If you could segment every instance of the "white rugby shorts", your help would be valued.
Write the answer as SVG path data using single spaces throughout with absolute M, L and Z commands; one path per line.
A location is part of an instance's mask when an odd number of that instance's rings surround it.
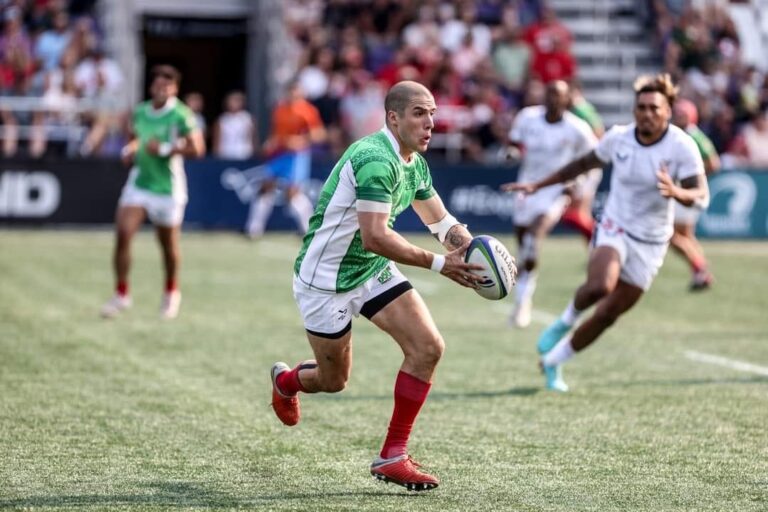
M 621 266 L 620 280 L 640 288 L 646 291 L 650 288 L 653 281 L 663 263 L 669 243 L 652 243 L 642 242 L 633 238 L 614 222 L 605 218 L 597 225 L 593 239 L 593 247 L 607 246 L 616 249 L 619 254 Z
M 527 195 L 520 193 L 515 196 L 515 200 L 513 206 L 513 222 L 515 226 L 526 227 L 530 226 L 537 218 L 543 215 L 553 219 L 559 219 L 568 203 L 570 199 L 563 194 L 563 190 L 562 186 L 551 186 L 540 189 L 533 194 Z
M 369 319 L 390 302 L 412 288 L 406 277 L 401 273 L 394 262 L 390 262 L 384 268 L 358 287 L 348 292 L 338 293 L 323 291 L 311 288 L 304 283 L 295 275 L 293 281 L 293 293 L 306 330 L 318 336 L 330 338 L 339 338 L 349 330 L 353 316 L 357 317 L 361 314 Z
M 131 172 L 122 190 L 118 203 L 118 207 L 126 206 L 141 207 L 147 212 L 147 216 L 154 225 L 165 227 L 173 227 L 182 225 L 187 200 L 186 196 L 178 196 L 158 194 L 136 187 L 134 183 L 138 171 L 134 168 Z

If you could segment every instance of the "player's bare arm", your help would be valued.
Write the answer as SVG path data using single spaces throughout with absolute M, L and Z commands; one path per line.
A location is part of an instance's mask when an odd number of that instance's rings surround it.
M 413 245 L 398 233 L 388 227 L 389 214 L 374 212 L 358 212 L 358 218 L 363 246 L 365 250 L 376 253 L 397 263 L 431 269 L 437 258 L 441 256 Z M 474 288 L 479 278 L 469 270 L 481 268 L 465 263 L 463 257 L 469 244 L 468 240 L 466 244 L 446 254 L 444 263 L 439 272 L 449 278 L 464 286 Z
M 448 251 L 453 251 L 465 245 L 472 240 L 472 236 L 464 224 L 459 223 L 447 210 L 438 194 L 437 194 L 426 200 L 417 200 L 412 203 L 412 207 L 424 224 L 442 244 Z M 441 237 L 440 231 L 440 222 L 447 223 L 444 228 L 445 232 Z
M 465 225 L 461 224 L 455 224 L 448 232 L 445 240 L 443 244 L 449 251 L 464 247 L 472 240 L 472 236 Z
M 513 182 L 502 184 L 500 188 L 506 192 L 512 192 L 519 191 L 528 194 L 533 194 L 538 190 L 545 187 L 569 181 L 586 172 L 594 168 L 603 167 L 604 163 L 599 159 L 593 150 L 583 156 L 572 161 L 556 172 L 537 182 L 531 183 L 523 183 Z
M 708 195 L 708 189 L 706 181 L 703 176 L 696 175 L 682 180 L 679 186 L 674 183 L 666 168 L 662 167 L 657 173 L 658 182 L 657 187 L 662 196 L 674 199 L 686 206 L 691 206 L 703 203 Z
M 205 144 L 204 139 L 200 130 L 195 130 L 189 134 L 180 138 L 175 143 L 164 143 L 154 139 L 147 140 L 146 149 L 150 155 L 167 156 L 180 155 L 185 158 L 201 158 L 205 153 Z

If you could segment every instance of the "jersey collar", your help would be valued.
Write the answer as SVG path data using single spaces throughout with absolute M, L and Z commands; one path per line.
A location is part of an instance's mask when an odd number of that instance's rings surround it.
M 385 126 L 381 130 L 387 137 L 393 149 L 403 164 L 408 165 L 412 164 L 415 160 L 415 157 L 413 155 L 410 162 L 405 160 L 402 156 L 400 152 L 400 146 L 396 139 L 392 133 L 385 124 Z
M 150 100 L 148 111 L 149 115 L 155 117 L 160 117 L 164 115 L 175 107 L 178 101 L 177 97 L 169 97 L 164 106 L 159 109 L 155 109 Z

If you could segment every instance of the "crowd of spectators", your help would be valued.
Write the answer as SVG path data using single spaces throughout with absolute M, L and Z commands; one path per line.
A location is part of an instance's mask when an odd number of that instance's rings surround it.
M 438 107 L 432 148 L 467 159 L 486 162 L 500 159 L 513 114 L 522 106 L 541 99 L 543 83 L 557 79 L 571 80 L 576 74 L 576 64 L 570 50 L 571 34 L 556 18 L 552 11 L 536 0 L 491 0 L 477 1 L 455 0 L 374 0 L 364 2 L 360 0 L 289 0 L 282 4 L 296 66 L 294 71 L 309 100 L 317 106 L 328 129 L 330 149 L 335 154 L 350 141 L 380 128 L 385 117 L 381 108 L 386 90 L 397 81 L 407 79 L 420 81 L 433 91 Z
M 103 53 L 101 36 L 93 12 L 95 0 L 0 0 L 0 14 L 2 21 L 0 32 L 0 95 L 4 101 L 0 110 L 2 125 L 2 155 L 8 157 L 19 152 L 19 140 L 28 141 L 27 154 L 36 158 L 46 153 L 49 139 L 77 145 L 76 151 L 85 154 L 93 154 L 114 134 L 119 137 L 121 130 L 118 106 L 124 78 L 117 64 Z
M 723 2 L 699 2 L 700 6 L 675 0 L 652 0 L 658 46 L 664 67 L 680 85 L 682 95 L 698 106 L 700 128 L 712 139 L 717 151 L 721 154 L 724 167 L 768 167 L 768 75 L 754 66 L 746 64 L 742 56 L 739 33 Z
M 420 80 L 433 91 L 439 108 L 432 150 L 457 149 L 463 159 L 492 162 L 500 158 L 512 118 L 520 107 L 541 101 L 542 84 L 555 79 L 574 79 L 577 74 L 576 62 L 570 50 L 572 36 L 545 3 L 532 0 L 428 0 L 421 2 L 406 0 L 289 0 L 284 3 L 286 24 L 292 40 L 297 76 L 309 99 L 318 107 L 329 130 L 331 151 L 338 152 L 348 142 L 378 128 L 383 123 L 382 98 L 387 88 L 400 79 Z M 682 96 L 690 99 L 699 107 L 701 128 L 711 137 L 726 166 L 768 166 L 768 77 L 754 66 L 746 65 L 741 56 L 738 33 L 723 1 L 649 0 L 661 65 L 680 83 Z
M 542 102 L 544 83 L 557 79 L 574 80 L 578 69 L 571 51 L 572 35 L 542 0 L 285 0 L 282 4 L 288 42 L 286 82 L 295 78 L 309 101 L 317 107 L 328 132 L 325 151 L 336 156 L 352 141 L 383 126 L 383 97 L 390 86 L 403 78 L 420 81 L 433 91 L 439 110 L 431 150 L 456 158 L 493 163 L 504 158 L 508 132 L 514 115 L 521 107 Z M 35 100 L 12 109 L 0 101 L 2 154 L 8 157 L 19 152 L 19 139 L 28 141 L 25 152 L 34 157 L 44 154 L 50 139 L 77 144 L 77 154 L 114 154 L 125 139 L 126 104 L 118 108 L 126 82 L 117 64 L 103 52 L 102 37 L 92 11 L 97 0 L 0 0 L 0 96 Z M 682 95 L 698 105 L 700 126 L 723 155 L 724 166 L 768 166 L 768 75 L 753 66 L 746 65 L 741 56 L 739 35 L 722 1 L 691 3 L 683 0 L 650 0 L 653 31 L 662 66 L 680 83 Z M 220 152 L 220 131 L 238 123 L 254 124 L 249 114 L 228 104 L 222 113 L 223 124 L 214 118 L 208 137 Z M 241 143 L 253 157 L 259 154 L 259 138 L 254 125 Z M 196 110 L 201 126 L 206 124 L 201 112 L 204 98 L 193 92 L 184 98 Z M 234 93 L 226 103 L 245 101 L 241 93 Z

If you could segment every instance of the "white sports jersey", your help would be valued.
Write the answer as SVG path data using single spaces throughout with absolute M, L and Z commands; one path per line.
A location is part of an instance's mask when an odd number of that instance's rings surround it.
M 694 140 L 684 131 L 671 124 L 660 140 L 652 145 L 643 145 L 636 139 L 634 122 L 628 125 L 612 127 L 600 141 L 595 150 L 596 156 L 605 163 L 613 163 L 609 194 L 603 215 L 619 225 L 629 236 L 638 240 L 653 243 L 667 243 L 673 232 L 673 200 L 661 196 L 657 187 L 658 180 L 656 173 L 664 164 L 673 181 L 677 182 L 699 174 L 705 180 L 703 162 Z
M 519 182 L 532 182 L 545 178 L 571 161 L 582 156 L 595 147 L 597 141 L 588 124 L 569 112 L 565 112 L 561 120 L 555 123 L 548 122 L 545 117 L 546 111 L 545 106 L 531 106 L 521 110 L 516 117 L 509 135 L 510 141 L 523 145 L 525 151 L 518 178 Z
M 238 160 L 251 158 L 254 152 L 253 141 L 253 129 L 254 125 L 252 116 L 245 110 L 236 112 L 224 112 L 219 118 L 219 148 L 216 156 L 221 158 Z

